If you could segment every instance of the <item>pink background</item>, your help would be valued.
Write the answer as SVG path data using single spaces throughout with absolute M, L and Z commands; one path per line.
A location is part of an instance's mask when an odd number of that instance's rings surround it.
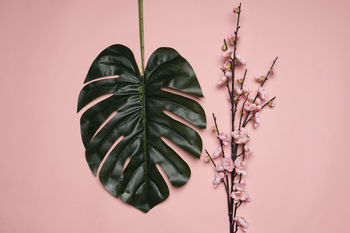
M 80 138 L 79 115 L 75 113 L 78 95 L 89 66 L 98 53 L 111 44 L 120 43 L 132 48 L 139 62 L 137 0 L 95 0 L 34 1 L 2 0 L 0 6 L 1 121 L 0 194 L 0 233 L 41 233 L 84 232 L 119 233 L 154 232 L 158 233 L 229 232 L 224 191 L 222 186 L 215 190 L 211 184 L 214 174 L 211 167 L 177 149 L 192 168 L 192 176 L 188 184 L 179 189 L 171 189 L 170 197 L 146 215 L 108 194 L 90 172 L 84 157 L 84 149 Z M 264 111 L 261 128 L 251 134 L 255 152 L 249 163 L 248 174 L 249 189 L 254 202 L 240 209 L 240 214 L 250 220 L 250 233 L 309 233 L 350 232 L 349 216 L 350 208 L 349 153 L 347 147 L 349 140 L 349 89 L 350 31 L 350 2 L 343 0 L 326 1 L 316 0 L 256 0 L 243 2 L 241 37 L 238 50 L 248 61 L 248 78 L 267 70 L 276 55 L 280 58 L 276 67 L 276 78 L 266 85 L 271 94 L 278 96 L 277 109 Z M 146 59 L 159 46 L 173 46 L 192 64 L 207 98 L 201 100 L 209 119 L 208 126 L 213 125 L 209 114 L 216 112 L 221 128 L 229 129 L 229 112 L 224 89 L 219 92 L 215 85 L 220 76 L 220 48 L 222 39 L 233 31 L 232 1 L 166 0 L 144 1 Z M 216 148 L 216 141 L 208 131 L 201 131 L 205 147 L 212 151 Z

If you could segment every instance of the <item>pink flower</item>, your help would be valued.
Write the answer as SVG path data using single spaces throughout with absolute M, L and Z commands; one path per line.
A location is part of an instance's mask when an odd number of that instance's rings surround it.
M 216 167 L 216 171 L 220 172 L 224 171 L 224 168 L 222 164 L 217 164 Z
M 246 231 L 249 225 L 248 222 L 242 217 L 238 216 L 234 218 L 234 220 L 239 227 L 240 227 L 243 232 L 247 232 Z
M 230 49 L 227 49 L 227 50 L 223 52 L 223 55 L 224 59 L 227 59 L 231 57 L 232 56 L 232 52 L 234 52 Z
M 263 89 L 263 87 L 260 87 L 258 91 L 258 94 L 261 100 L 263 100 L 263 101 L 267 99 L 267 90 Z
M 217 172 L 215 176 L 215 178 L 213 182 L 214 186 L 214 187 L 218 187 L 217 186 L 225 176 L 226 175 L 222 172 Z
M 233 192 L 231 193 L 231 197 L 233 198 L 235 203 L 236 203 L 240 201 L 245 202 L 250 202 L 251 200 L 251 199 L 246 188 L 246 185 L 242 183 L 236 183 L 233 188 Z
M 257 105 L 261 105 L 262 101 L 259 97 L 257 97 L 254 103 Z
M 249 91 L 249 89 L 245 86 L 243 86 L 242 91 L 243 91 L 243 95 L 246 96 Z
M 220 133 L 218 137 L 219 137 L 219 138 L 222 142 L 224 145 L 228 145 L 230 141 L 230 137 L 227 137 L 229 136 L 225 133 Z
M 260 74 L 256 76 L 255 77 L 256 82 L 260 83 L 264 82 L 265 78 L 266 78 L 265 75 L 266 74 Z
M 268 104 L 269 107 L 272 108 L 276 106 L 275 101 L 273 100 L 271 100 Z
M 224 75 L 225 75 L 226 78 L 230 80 L 231 78 L 232 80 L 232 71 L 225 71 Z
M 254 122 L 259 123 L 260 123 L 260 113 L 257 112 L 255 113 L 253 118 Z
M 230 45 L 234 45 L 235 39 L 235 34 L 234 33 L 232 34 L 228 37 L 228 39 Z M 239 36 L 237 36 L 237 41 L 239 38 Z
M 244 109 L 247 111 L 254 111 L 256 108 L 257 107 L 255 103 L 247 102 L 246 102 L 244 106 Z
M 226 171 L 231 172 L 232 172 L 235 166 L 231 158 L 223 158 L 223 167 Z
M 235 86 L 234 89 L 234 93 L 238 95 L 241 95 L 243 93 L 241 89 L 239 87 Z
M 218 147 L 214 153 L 213 154 L 212 158 L 214 159 L 218 158 L 221 154 L 222 156 L 222 151 L 221 147 Z
M 250 145 L 246 144 L 244 146 L 244 154 L 247 158 L 250 154 L 252 154 L 253 151 Z
M 235 60 L 238 65 L 240 65 L 245 66 L 246 64 L 246 62 L 244 58 L 238 54 L 236 54 Z
M 245 176 L 247 172 L 246 173 L 245 167 L 246 169 L 246 162 L 240 159 L 236 159 L 235 162 L 235 170 L 237 174 L 241 174 L 241 175 Z
M 247 100 L 252 103 L 254 102 L 254 97 L 250 96 L 249 97 L 248 95 Z
M 248 142 L 249 141 L 249 137 L 247 133 L 247 130 L 246 129 L 242 127 L 241 130 L 237 131 L 239 130 L 234 130 L 232 133 L 232 137 L 233 137 L 236 144 L 244 144 Z
M 218 86 L 224 86 L 225 85 L 227 80 L 226 76 L 224 76 L 218 81 L 217 85 L 218 83 Z

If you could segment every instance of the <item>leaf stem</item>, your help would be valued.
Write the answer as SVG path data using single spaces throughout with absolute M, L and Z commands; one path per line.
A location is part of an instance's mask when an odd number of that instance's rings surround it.
M 143 19 L 143 0 L 138 0 L 138 4 L 139 20 L 139 29 L 140 43 L 141 57 L 142 73 L 142 77 L 144 74 L 144 36 Z

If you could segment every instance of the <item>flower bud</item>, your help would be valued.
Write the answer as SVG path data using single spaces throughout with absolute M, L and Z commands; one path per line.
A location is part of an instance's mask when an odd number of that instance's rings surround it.
M 265 78 L 265 74 L 260 74 L 256 76 L 255 77 L 256 82 L 260 83 L 264 82 L 266 77 Z
M 272 108 L 276 106 L 275 101 L 273 100 L 271 100 L 268 104 L 269 107 Z
M 223 44 L 221 48 L 222 51 L 226 51 L 228 49 L 226 44 Z
M 233 13 L 236 14 L 240 13 L 240 11 L 238 7 L 236 7 L 233 9 Z

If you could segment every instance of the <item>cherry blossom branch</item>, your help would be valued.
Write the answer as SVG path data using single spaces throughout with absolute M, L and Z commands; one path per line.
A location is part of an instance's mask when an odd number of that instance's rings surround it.
M 275 58 L 269 70 L 266 75 L 262 74 L 257 76 L 256 80 L 260 83 L 259 88 L 254 98 L 251 97 L 249 89 L 244 85 L 247 73 L 247 69 L 245 69 L 243 77 L 237 79 L 238 84 L 235 84 L 235 76 L 236 66 L 246 66 L 244 58 L 237 54 L 237 48 L 238 32 L 240 28 L 241 2 L 239 6 L 233 9 L 233 13 L 237 15 L 237 20 L 234 32 L 228 39 L 229 44 L 224 38 L 224 43 L 221 48 L 224 58 L 224 65 L 222 70 L 224 75 L 217 84 L 220 86 L 226 86 L 231 103 L 231 136 L 219 131 L 216 117 L 214 113 L 212 114 L 214 122 L 213 132 L 215 132 L 221 146 L 214 152 L 213 157 L 205 150 L 207 155 L 206 162 L 210 160 L 216 171 L 214 183 L 215 187 L 222 182 L 225 187 L 227 198 L 228 211 L 230 227 L 230 233 L 236 233 L 240 228 L 244 233 L 248 226 L 247 222 L 242 216 L 237 216 L 238 209 L 243 203 L 251 201 L 246 188 L 246 181 L 242 177 L 246 175 L 246 163 L 245 159 L 253 152 L 248 142 L 250 139 L 248 131 L 245 127 L 250 121 L 254 120 L 254 129 L 258 126 L 260 121 L 258 112 L 267 106 L 273 107 L 276 96 L 264 104 L 263 103 L 267 98 L 267 92 L 262 88 L 272 72 L 278 57 Z M 229 144 L 231 138 L 231 156 L 225 157 L 224 146 Z M 213 159 L 220 157 L 222 157 L 222 161 L 215 163 Z M 241 110 L 238 116 L 236 121 L 236 114 L 238 109 Z M 244 101 L 242 100 L 241 96 L 245 96 Z M 240 106 L 240 100 L 243 105 Z M 231 46 L 230 50 L 227 45 Z M 231 85 L 228 84 L 231 80 Z
M 260 87 L 263 87 L 265 83 L 268 79 L 268 78 L 271 73 L 276 62 L 278 58 L 279 57 L 276 57 L 273 62 L 263 81 L 261 83 Z M 247 111 L 247 114 L 243 123 L 243 125 L 246 125 L 246 122 L 250 114 L 250 110 L 248 113 Z M 259 95 L 258 91 L 254 99 L 253 103 L 255 103 L 255 102 L 257 99 Z

